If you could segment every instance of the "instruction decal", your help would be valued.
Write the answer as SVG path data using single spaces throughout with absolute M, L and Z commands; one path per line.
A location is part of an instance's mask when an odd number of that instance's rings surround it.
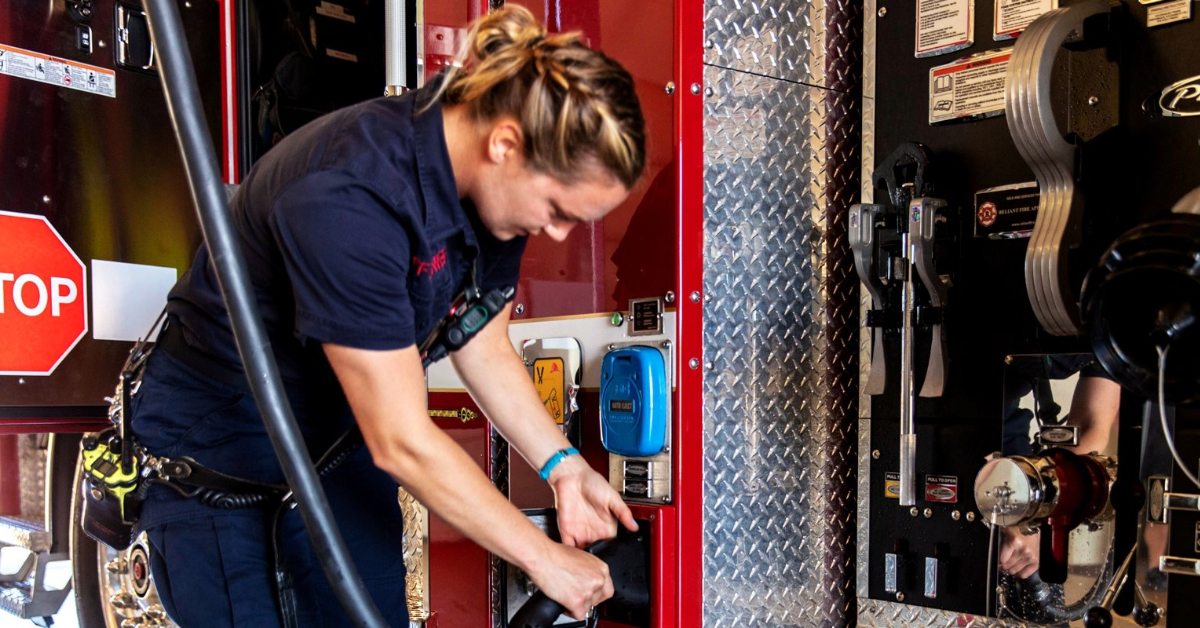
M 1013 49 L 1009 48 L 965 57 L 949 64 L 931 68 L 929 78 L 929 124 L 968 118 L 982 118 L 1003 114 L 1005 106 L 1005 77 Z
M 6 45 L 0 43 L 0 74 L 23 78 L 58 86 L 115 98 L 116 94 L 116 76 L 114 71 L 96 66 L 85 64 Z
M 974 0 L 916 0 L 916 36 L 915 57 L 919 58 L 951 53 L 971 46 L 974 42 Z
M 884 497 L 894 499 L 899 499 L 900 495 L 900 476 L 898 472 L 885 472 Z
M 1031 23 L 1040 16 L 1052 10 L 1057 9 L 1059 4 L 1059 0 L 997 0 L 995 6 L 995 15 L 993 33 L 993 39 L 997 41 L 1015 38 Z
M 1147 27 L 1155 27 L 1182 21 L 1190 20 L 1192 16 L 1192 0 L 1171 0 L 1147 7 Z
M 566 396 L 564 370 L 564 360 L 560 358 L 541 358 L 534 361 L 533 367 L 533 374 L 535 387 L 549 415 L 560 425 L 564 423 L 565 418 L 563 401 Z

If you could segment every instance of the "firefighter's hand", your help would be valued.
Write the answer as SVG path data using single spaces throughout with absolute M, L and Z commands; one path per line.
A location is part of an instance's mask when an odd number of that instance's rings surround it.
M 1001 570 L 1023 579 L 1030 577 L 1038 571 L 1040 554 L 1040 531 L 1031 535 L 1022 534 L 1016 527 L 1003 527 L 999 557 L 999 566 Z
M 566 457 L 552 472 L 549 481 L 555 492 L 559 531 L 564 544 L 581 548 L 600 540 L 616 537 L 618 521 L 631 531 L 636 531 L 638 527 L 629 508 L 604 477 L 594 471 L 580 455 Z
M 568 615 L 578 620 L 585 620 L 591 609 L 611 597 L 614 591 L 607 563 L 586 552 L 560 543 L 549 542 L 550 550 L 545 562 L 540 564 L 535 573 L 529 572 L 530 577 L 542 592 L 565 608 Z

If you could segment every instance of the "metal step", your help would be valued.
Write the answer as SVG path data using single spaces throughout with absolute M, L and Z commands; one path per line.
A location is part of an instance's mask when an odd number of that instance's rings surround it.
M 43 521 L 11 516 L 1 516 L 0 521 L 0 545 L 21 547 L 36 553 L 49 552 L 51 545 L 51 536 Z
M 52 616 L 59 611 L 65 599 L 72 589 L 70 584 L 60 590 L 48 590 L 44 589 L 45 568 L 48 563 L 67 559 L 66 555 L 56 554 L 43 553 L 37 554 L 37 564 L 30 576 L 22 581 L 0 584 L 0 611 L 6 612 L 22 619 L 35 619 Z

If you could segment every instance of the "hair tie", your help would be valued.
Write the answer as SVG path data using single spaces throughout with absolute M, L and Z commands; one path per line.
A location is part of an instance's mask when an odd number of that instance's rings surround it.
M 537 46 L 544 41 L 544 37 L 540 35 L 530 40 L 527 44 L 526 48 L 531 50 Z

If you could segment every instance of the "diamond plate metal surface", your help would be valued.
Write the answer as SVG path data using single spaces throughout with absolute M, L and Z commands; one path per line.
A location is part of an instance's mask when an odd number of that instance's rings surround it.
M 705 64 L 713 66 L 818 86 L 825 86 L 825 40 L 812 36 L 819 33 L 825 22 L 825 2 L 796 0 L 765 4 L 760 0 L 708 0 L 706 4 L 705 24 L 706 40 Z
M 20 463 L 20 503 L 22 517 L 44 519 L 46 492 L 45 481 L 49 434 L 24 434 L 18 436 L 18 452 Z
M 868 577 L 870 490 L 870 444 L 869 421 L 871 410 L 870 396 L 865 393 L 870 368 L 872 346 L 870 333 L 860 326 L 859 339 L 859 417 L 864 420 L 859 421 L 857 510 L 856 577 L 859 609 L 869 593 Z M 877 0 L 865 0 L 863 19 L 862 122 L 861 203 L 873 202 L 873 189 L 870 176 L 874 168 L 876 74 Z M 860 321 L 866 321 L 866 313 L 871 307 L 871 298 L 866 290 L 860 290 Z
M 398 499 L 403 518 L 403 528 L 404 560 L 406 568 L 406 599 L 410 622 L 420 626 L 430 617 L 429 586 L 429 510 L 402 487 L 398 490 Z
M 705 304 L 705 354 L 712 367 L 705 377 L 705 558 L 704 626 L 843 626 L 854 622 L 854 511 L 858 296 L 845 235 L 844 213 L 859 191 L 858 56 L 862 9 L 849 1 L 815 5 L 799 2 L 768 8 L 747 3 L 709 2 L 706 23 L 714 33 L 704 84 L 712 90 L 706 104 L 705 290 L 714 297 Z M 767 51 L 742 65 L 721 60 L 731 49 L 716 42 L 731 31 L 743 39 L 738 50 Z M 771 56 L 782 32 L 789 33 L 788 50 L 803 50 L 806 56 L 783 61 Z M 777 77 L 761 63 L 775 58 L 775 67 L 804 68 L 804 73 Z M 797 83 L 818 76 L 839 88 L 823 89 Z M 831 63 L 825 50 L 842 50 Z

